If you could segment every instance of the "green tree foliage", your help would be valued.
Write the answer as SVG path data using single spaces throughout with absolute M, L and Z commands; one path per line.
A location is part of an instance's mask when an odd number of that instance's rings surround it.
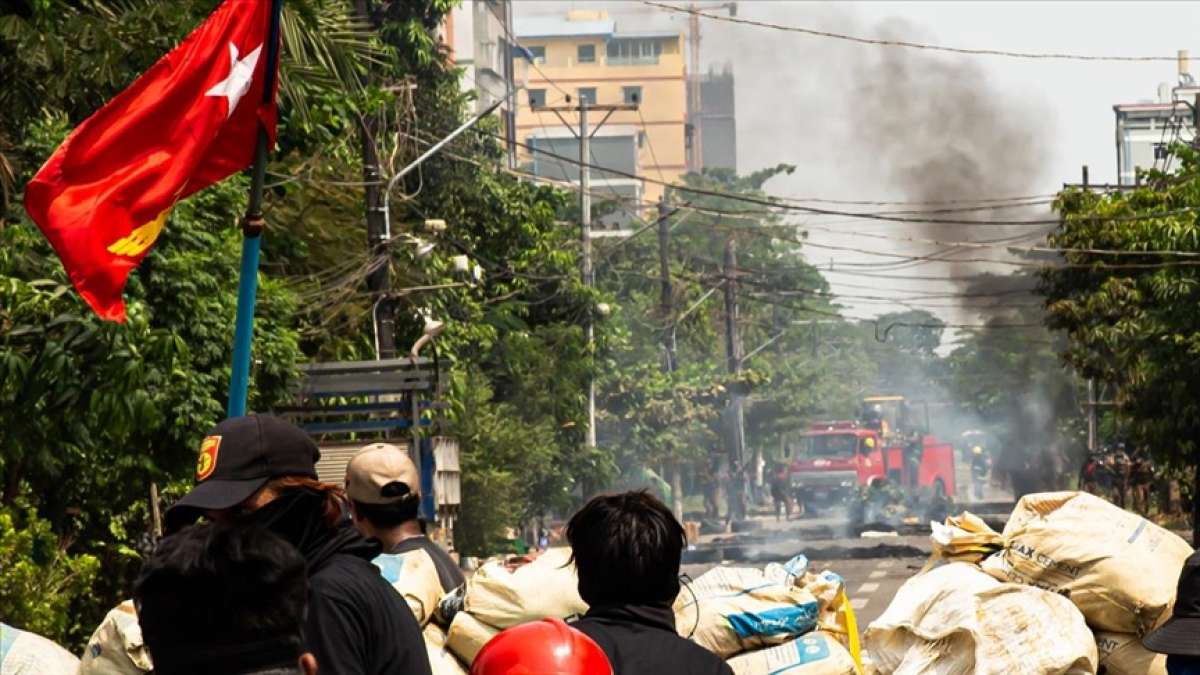
M 32 509 L 0 508 L 0 608 L 4 608 L 4 621 L 61 642 L 81 629 L 88 630 L 91 626 L 81 625 L 81 617 L 72 614 L 70 605 L 73 598 L 88 591 L 100 568 L 97 559 L 91 556 L 69 554 L 60 537 L 53 532 L 48 522 L 39 518 Z
M 1159 251 L 1200 252 L 1200 228 L 1191 209 L 1200 204 L 1200 157 L 1193 149 L 1177 146 L 1178 169 L 1171 173 L 1149 172 L 1139 189 L 1101 194 L 1075 189 L 1064 190 L 1055 203 L 1063 221 L 1049 239 L 1053 246 L 1076 250 L 1063 254 L 1066 264 L 1043 273 L 1041 289 L 1047 300 L 1050 327 L 1063 332 L 1069 339 L 1062 356 L 1085 377 L 1092 377 L 1113 387 L 1118 415 L 1135 441 L 1146 444 L 1160 461 L 1179 467 L 1196 456 L 1200 434 L 1200 382 L 1193 367 L 1200 350 L 1200 318 L 1193 309 L 1200 298 L 1200 275 L 1187 259 L 1155 253 Z M 1122 251 L 1124 255 L 1088 252 L 1084 249 Z

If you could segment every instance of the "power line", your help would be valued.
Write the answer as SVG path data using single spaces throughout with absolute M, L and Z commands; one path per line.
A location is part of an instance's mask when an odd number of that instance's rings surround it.
M 1028 52 L 1004 50 L 956 47 L 899 40 L 877 39 L 755 20 L 707 13 L 693 8 L 686 8 L 648 0 L 641 0 L 642 4 L 674 12 L 693 15 L 708 19 L 771 29 L 876 46 L 899 47 L 977 56 L 995 56 L 1026 59 L 1107 62 L 1176 62 L 1177 56 L 1129 56 L 1093 55 L 1053 52 Z

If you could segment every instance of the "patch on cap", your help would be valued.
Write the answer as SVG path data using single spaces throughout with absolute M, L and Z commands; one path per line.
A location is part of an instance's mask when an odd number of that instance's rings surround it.
M 217 465 L 218 454 L 219 448 L 222 438 L 221 436 L 208 436 L 202 441 L 196 467 L 196 481 L 200 482 L 205 480 L 214 472 Z

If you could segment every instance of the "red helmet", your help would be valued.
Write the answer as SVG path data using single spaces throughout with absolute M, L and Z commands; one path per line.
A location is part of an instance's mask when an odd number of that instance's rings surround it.
M 479 652 L 471 666 L 470 675 L 612 675 L 612 668 L 603 651 L 591 638 L 558 619 L 549 618 L 506 629 L 491 639 Z

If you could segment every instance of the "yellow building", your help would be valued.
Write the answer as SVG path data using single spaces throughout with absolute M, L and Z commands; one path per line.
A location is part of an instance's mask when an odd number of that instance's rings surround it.
M 526 83 L 527 91 L 520 97 L 515 124 L 517 142 L 565 157 L 578 158 L 578 113 L 537 112 L 536 107 L 566 105 L 566 94 L 576 106 L 581 99 L 596 104 L 638 103 L 639 111 L 615 111 L 592 138 L 591 164 L 665 182 L 676 182 L 688 167 L 687 93 L 682 34 L 678 33 L 621 31 L 605 12 L 571 11 L 564 17 L 516 18 L 514 29 L 519 44 L 527 50 L 526 57 L 516 59 L 516 81 Z M 608 193 L 628 204 L 640 202 L 642 207 L 630 206 L 630 212 L 643 212 L 663 194 L 663 186 L 594 169 L 591 176 L 594 197 L 601 202 Z M 540 176 L 579 182 L 579 167 L 524 148 L 519 148 L 519 162 Z M 596 125 L 607 113 L 599 111 L 589 113 L 589 124 Z

